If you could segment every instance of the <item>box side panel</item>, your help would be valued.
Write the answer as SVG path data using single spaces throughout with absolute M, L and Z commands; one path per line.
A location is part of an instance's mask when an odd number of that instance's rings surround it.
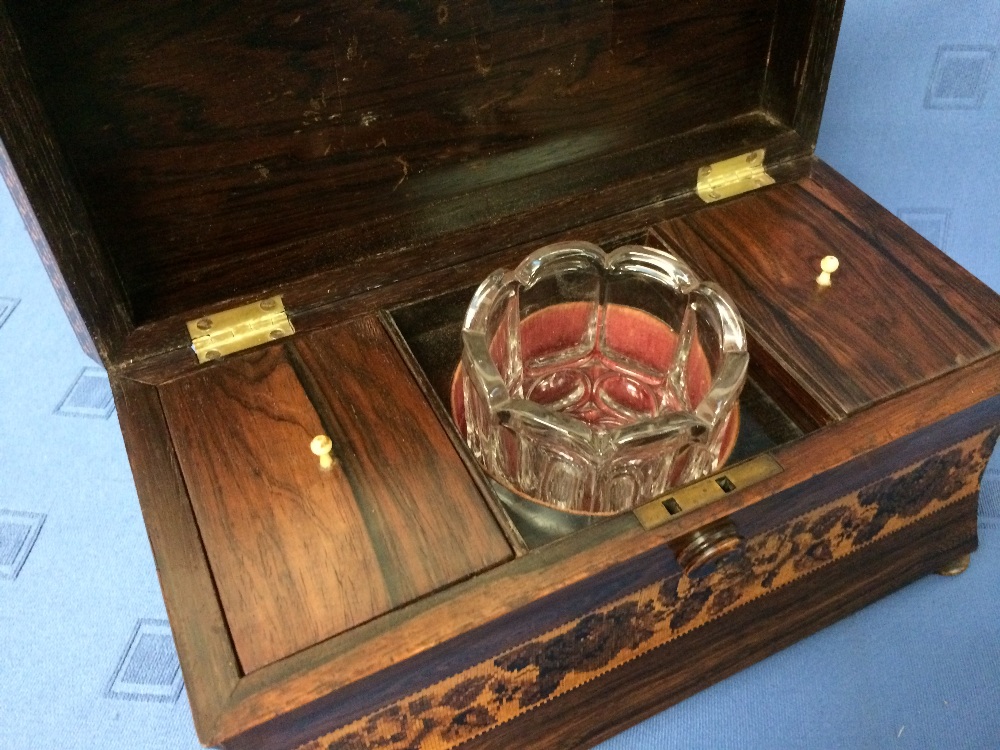
M 215 740 L 229 748 L 290 747 L 372 717 L 374 708 L 406 705 L 411 697 L 536 639 L 538 633 L 554 633 L 585 617 L 606 610 L 640 590 L 679 578 L 677 567 L 665 543 L 728 514 L 742 534 L 761 543 L 781 528 L 824 507 L 844 503 L 862 506 L 870 529 L 884 535 L 898 529 L 870 504 L 872 497 L 886 495 L 877 489 L 889 476 L 907 477 L 902 484 L 920 497 L 954 491 L 954 477 L 974 484 L 1000 420 L 1000 398 L 977 403 L 971 394 L 998 393 L 994 359 L 945 379 L 963 384 L 953 397 L 964 402 L 953 416 L 942 404 L 942 386 L 926 386 L 889 403 L 818 431 L 774 454 L 785 470 L 771 480 L 726 498 L 650 532 L 633 532 L 626 517 L 534 552 L 477 579 L 483 592 L 492 591 L 494 599 L 510 597 L 510 581 L 524 589 L 537 574 L 569 580 L 597 548 L 563 559 L 578 541 L 600 546 L 604 560 L 626 560 L 613 550 L 626 545 L 631 551 L 627 561 L 577 579 L 553 595 L 536 594 L 517 611 L 477 629 L 468 628 L 455 640 L 438 639 L 435 648 L 324 694 L 312 689 L 318 678 L 329 684 L 332 672 L 321 678 L 336 663 L 353 663 L 342 654 L 317 655 L 296 665 L 303 675 L 292 678 L 290 662 L 283 674 L 314 694 L 313 702 L 289 706 L 286 713 L 273 711 L 277 702 L 288 704 L 283 694 L 259 680 L 239 691 L 233 714 Z M 948 454 L 960 440 L 980 440 L 979 452 L 950 457 L 944 467 L 932 461 L 919 471 L 911 471 L 931 457 Z M 373 632 L 371 643 L 358 641 L 351 647 L 365 653 L 385 639 Z M 898 510 L 904 524 L 914 520 L 913 506 Z M 405 624 L 400 623 L 393 636 L 407 640 Z M 448 612 L 449 602 L 442 599 L 433 612 Z M 252 719 L 267 707 L 273 720 Z M 813 563 L 824 564 L 823 551 L 816 549 Z M 455 592 L 458 601 L 468 601 L 469 591 Z M 416 610 L 410 614 L 414 623 L 426 619 Z M 594 539 L 607 529 L 612 538 Z M 875 495 L 859 493 L 866 488 L 876 488 Z M 925 485 L 917 481 L 923 476 L 930 477 Z M 916 504 L 921 514 L 929 506 Z M 896 513 L 888 503 L 889 515 Z
M 9 154 L 2 141 L 0 141 L 0 175 L 11 194 L 63 310 L 84 352 L 94 360 L 101 362 L 101 357 L 65 279 L 50 245 L 42 229 L 12 162 Z
M 223 709 L 240 679 L 239 662 L 234 649 L 200 533 L 175 454 L 156 388 L 113 376 L 111 382 L 145 524 L 182 669 L 187 693 L 199 738 L 208 745 Z
M 22 49 L 12 27 L 4 5 L 0 4 L 0 129 L 0 173 L 13 196 L 42 261 L 81 345 L 88 354 L 108 365 L 133 326 L 119 280 L 97 242 L 92 225 L 35 92 L 35 83 L 29 75 Z
M 730 156 L 741 150 L 765 148 L 768 173 L 778 182 L 796 181 L 809 174 L 811 161 L 797 135 L 757 114 L 719 128 L 700 130 L 669 141 L 664 146 L 677 166 L 667 174 L 636 177 L 635 186 L 654 189 L 653 203 L 637 204 L 631 201 L 629 189 L 620 187 L 589 193 L 583 202 L 561 202 L 557 209 L 541 204 L 478 229 L 446 237 L 416 238 L 398 252 L 382 254 L 375 263 L 321 270 L 316 257 L 325 247 L 356 242 L 347 235 L 364 235 L 363 228 L 348 226 L 293 251 L 307 256 L 274 266 L 242 265 L 238 271 L 268 296 L 275 290 L 270 284 L 280 282 L 285 307 L 292 315 L 297 331 L 315 330 L 348 319 L 479 283 L 498 267 L 514 267 L 530 253 L 551 242 L 585 239 L 609 248 L 637 239 L 650 224 L 705 206 L 694 190 L 699 169 L 711 155 Z M 212 314 L 225 305 L 213 303 L 196 313 L 166 318 L 139 327 L 129 339 L 129 375 L 144 382 L 161 383 L 191 368 L 192 357 L 184 323 L 201 314 Z M 301 260 L 309 266 L 308 274 L 285 284 L 289 272 Z M 582 205 L 590 212 L 585 225 L 569 223 Z M 241 293 L 228 306 L 260 299 Z M 546 174 L 555 186 L 562 178 L 554 170 Z M 508 188 L 521 199 L 531 194 L 516 187 Z M 464 198 L 458 202 L 467 206 L 470 201 Z

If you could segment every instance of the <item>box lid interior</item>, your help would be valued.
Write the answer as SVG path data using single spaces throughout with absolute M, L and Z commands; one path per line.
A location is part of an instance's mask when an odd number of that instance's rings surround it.
M 704 0 L 532 3 L 438 2 L 424 3 L 279 2 L 133 3 L 90 0 L 59 4 L 6 0 L 6 11 L 53 135 L 116 282 L 94 292 L 123 307 L 135 327 L 233 300 L 272 292 L 295 279 L 326 274 L 333 295 L 342 297 L 694 190 L 696 167 L 752 148 L 768 147 L 767 164 L 810 156 L 815 143 L 843 0 Z

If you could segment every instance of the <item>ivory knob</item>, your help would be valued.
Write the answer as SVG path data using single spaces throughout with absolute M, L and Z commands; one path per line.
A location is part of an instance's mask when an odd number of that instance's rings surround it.
M 832 283 L 832 274 L 838 270 L 839 266 L 839 261 L 837 257 L 833 256 L 825 256 L 820 263 L 821 272 L 816 279 L 817 284 L 823 287 L 829 287 Z
M 331 455 L 333 445 L 331 439 L 326 435 L 317 435 L 310 443 L 310 451 L 319 458 L 319 464 L 322 469 L 329 469 L 333 466 L 334 461 Z

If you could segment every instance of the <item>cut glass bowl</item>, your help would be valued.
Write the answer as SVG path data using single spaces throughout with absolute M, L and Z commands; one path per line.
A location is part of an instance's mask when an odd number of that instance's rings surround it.
M 496 270 L 478 288 L 464 318 L 462 359 L 453 391 L 453 413 L 471 450 L 488 475 L 519 496 L 560 511 L 590 515 L 615 515 L 716 470 L 732 450 L 738 427 L 737 401 L 747 373 L 748 357 L 743 324 L 731 300 L 717 285 L 701 281 L 687 264 L 669 252 L 630 244 L 608 253 L 588 242 L 563 242 L 538 249 L 513 270 Z

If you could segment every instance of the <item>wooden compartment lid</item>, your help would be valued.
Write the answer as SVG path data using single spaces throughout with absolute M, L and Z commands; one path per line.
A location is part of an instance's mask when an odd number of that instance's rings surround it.
M 157 391 L 236 655 L 246 675 L 514 557 L 513 553 L 473 479 L 377 319 L 365 318 L 267 347 L 167 383 Z M 309 447 L 314 436 L 327 433 L 333 464 L 323 468 Z
M 798 395 L 795 400 L 818 423 L 835 421 L 1000 352 L 1000 297 L 828 166 L 819 163 L 809 178 L 658 223 L 653 235 L 669 248 L 676 248 L 707 278 L 721 283 L 739 307 L 751 339 L 751 356 L 760 371 Z M 824 257 L 836 257 L 838 269 L 825 287 L 816 281 Z
M 116 364 L 187 346 L 182 321 L 208 309 L 284 290 L 293 310 L 356 294 L 644 206 L 693 197 L 698 167 L 755 148 L 765 148 L 768 169 L 809 157 L 815 143 L 843 0 L 702 0 L 504 4 L 439 0 L 432 3 L 263 2 L 186 4 L 170 0 L 141 4 L 87 0 L 62 5 L 5 0 L 0 8 L 0 96 L 13 105 L 0 116 L 0 138 L 75 301 L 107 364 Z

